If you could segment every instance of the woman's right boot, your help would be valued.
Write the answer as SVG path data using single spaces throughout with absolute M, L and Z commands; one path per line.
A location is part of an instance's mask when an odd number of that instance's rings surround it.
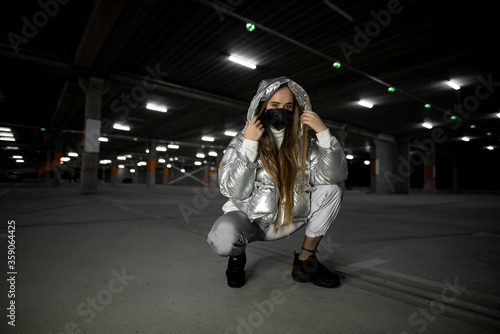
M 246 262 L 246 255 L 244 251 L 241 255 L 235 256 L 229 256 L 228 264 L 226 272 L 227 280 L 228 285 L 233 288 L 239 288 L 243 286 L 245 282 L 245 270 L 244 270 Z

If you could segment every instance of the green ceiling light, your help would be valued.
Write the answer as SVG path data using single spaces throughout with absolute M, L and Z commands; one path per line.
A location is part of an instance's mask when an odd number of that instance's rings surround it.
M 471 130 L 472 129 L 476 128 L 476 126 L 474 125 L 470 125 Z
M 40 131 L 45 132 L 46 130 L 46 128 L 42 128 L 44 127 L 40 128 Z
M 426 104 L 425 103 L 424 108 L 429 109 L 431 108 L 431 104 Z
M 252 31 L 256 30 L 255 29 L 255 25 L 254 24 L 249 22 L 249 23 L 246 24 L 246 29 L 251 32 Z
M 205 147 L 205 145 L 201 145 L 201 148 L 204 149 Z
M 454 116 L 454 115 L 449 118 L 452 120 L 456 120 L 457 118 L 457 116 Z
M 139 140 L 137 139 L 139 138 L 135 137 L 134 136 L 133 141 L 137 141 L 136 142 Z
M 491 136 L 493 134 L 491 132 L 487 132 L 486 134 L 487 136 Z
M 337 61 L 333 63 L 333 67 L 336 69 L 339 69 L 341 67 L 341 63 Z
M 388 89 L 387 89 L 389 93 L 391 93 L 395 92 L 395 88 L 393 87 L 388 87 Z

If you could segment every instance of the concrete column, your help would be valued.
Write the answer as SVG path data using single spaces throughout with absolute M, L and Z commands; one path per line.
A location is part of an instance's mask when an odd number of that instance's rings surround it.
M 395 150 L 396 156 L 394 169 L 396 176 L 391 182 L 393 183 L 394 187 L 394 192 L 398 194 L 410 194 L 410 177 L 413 170 L 409 162 L 410 158 L 410 142 L 409 137 L 403 137 L 396 140 Z
M 151 140 L 150 144 L 148 161 L 147 162 L 147 168 L 146 183 L 147 187 L 154 187 L 156 182 L 156 148 L 157 144 L 156 140 Z
M 80 87 L 86 92 L 85 109 L 85 119 L 84 142 L 82 158 L 81 193 L 86 194 L 97 194 L 98 182 L 97 176 L 99 163 L 99 143 L 98 139 L 100 135 L 101 123 L 102 96 L 105 92 L 105 82 L 102 78 L 91 77 L 87 79 L 80 77 L 79 82 Z
M 394 144 L 377 138 L 371 140 L 371 158 L 370 162 L 371 184 L 371 193 L 383 193 L 385 194 L 394 192 L 394 184 L 390 177 L 395 175 L 393 170 L 394 162 Z
M 115 156 L 115 158 L 112 161 L 112 163 L 110 173 L 110 185 L 114 185 L 118 184 L 119 175 L 118 166 L 118 161 Z
M 452 160 L 452 193 L 457 193 L 459 192 L 458 183 L 458 175 L 457 162 L 455 157 L 453 157 Z
M 49 182 L 51 181 L 52 162 L 53 157 L 51 151 L 47 151 L 46 154 L 45 170 L 45 174 L 44 181 L 48 183 Z
M 424 165 L 423 169 L 424 177 L 424 184 L 423 188 L 424 192 L 429 193 L 436 193 L 435 178 L 435 150 L 426 150 L 424 153 Z
M 59 185 L 62 183 L 62 179 L 60 170 L 61 166 L 61 159 L 63 155 L 63 147 L 62 138 L 61 134 L 57 134 L 55 137 L 55 144 L 54 153 L 53 157 L 52 168 L 54 172 L 54 185 Z
M 163 180 L 162 184 L 165 185 L 167 185 L 169 180 L 169 169 L 168 167 L 164 167 L 163 172 Z
M 138 178 L 139 180 L 138 175 L 139 175 L 138 166 L 137 168 L 136 166 L 135 171 L 133 174 L 133 183 L 136 184 L 138 183 Z

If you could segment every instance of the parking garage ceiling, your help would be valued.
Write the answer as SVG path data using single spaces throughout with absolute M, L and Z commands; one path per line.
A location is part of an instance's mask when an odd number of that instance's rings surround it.
M 177 144 L 180 148 L 158 153 L 167 157 L 178 156 L 187 166 L 197 160 L 195 154 L 214 148 L 221 150 L 231 141 L 224 131 L 241 131 L 244 126 L 246 111 L 261 79 L 285 75 L 290 77 L 304 87 L 311 97 L 313 108 L 333 130 L 344 129 L 347 133 L 345 149 L 354 156 L 369 157 L 369 139 L 379 137 L 393 139 L 409 137 L 411 143 L 427 138 L 437 145 L 438 153 L 454 155 L 492 148 L 500 148 L 500 79 L 497 40 L 498 27 L 494 2 L 478 1 L 464 6 L 456 2 L 416 1 L 332 1 L 167 0 L 112 0 L 94 1 L 42 0 L 5 3 L 1 12 L 0 71 L 0 127 L 9 128 L 16 141 L 0 141 L 4 161 L 13 154 L 6 147 L 18 147 L 28 164 L 33 163 L 37 152 L 55 149 L 55 140 L 62 142 L 64 152 L 79 151 L 84 125 L 85 94 L 79 84 L 80 78 L 98 77 L 104 79 L 106 84 L 102 107 L 102 135 L 109 139 L 100 145 L 102 159 L 120 154 L 143 155 L 152 138 L 160 144 Z M 257 64 L 254 70 L 227 60 L 231 54 Z M 166 107 L 167 113 L 146 109 L 148 102 Z M 130 127 L 130 131 L 113 129 L 116 122 Z M 373 104 L 372 109 L 360 106 L 358 100 L 365 100 Z M 457 91 L 446 84 L 450 79 L 462 87 Z M 203 135 L 214 138 L 213 142 L 202 141 Z M 433 125 L 432 129 L 422 127 L 424 121 Z M 461 140 L 464 136 L 471 138 L 467 143 Z

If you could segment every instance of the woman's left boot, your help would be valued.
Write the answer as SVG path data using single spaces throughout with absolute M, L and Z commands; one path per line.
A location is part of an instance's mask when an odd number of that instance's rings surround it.
M 299 253 L 294 252 L 294 260 L 292 272 L 292 277 L 295 282 L 311 282 L 316 285 L 321 287 L 332 288 L 338 287 L 340 284 L 340 279 L 339 275 L 331 271 L 318 261 L 316 257 L 316 250 L 312 251 L 303 249 L 313 254 L 310 257 L 303 261 L 299 260 Z
M 245 282 L 245 270 L 244 270 L 246 263 L 246 254 L 245 252 L 240 255 L 236 256 L 229 256 L 228 264 L 226 272 L 227 280 L 228 285 L 233 288 L 239 288 L 243 286 Z

